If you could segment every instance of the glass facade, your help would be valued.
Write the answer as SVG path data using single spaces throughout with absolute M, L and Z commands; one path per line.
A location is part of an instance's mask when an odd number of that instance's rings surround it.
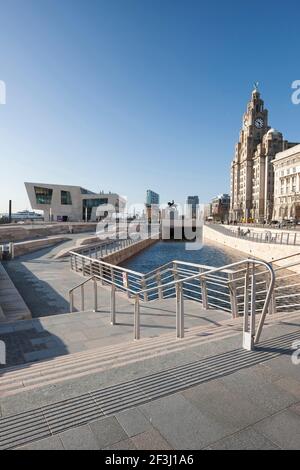
M 37 204 L 46 204 L 50 205 L 52 201 L 52 198 L 53 190 L 48 188 L 37 187 L 35 186 L 34 188 L 36 199 Z
M 63 191 L 62 189 L 61 194 L 61 204 L 64 205 L 72 205 L 71 193 L 68 191 Z
M 159 194 L 158 194 L 151 190 L 147 190 L 146 197 L 146 205 L 149 206 L 154 205 L 158 205 L 159 203 Z
M 108 204 L 108 198 L 97 198 L 93 199 L 83 199 L 83 212 L 82 216 L 83 220 L 90 220 L 93 208 L 96 207 L 96 208 L 101 205 Z
M 83 199 L 83 207 L 85 208 L 89 208 L 98 207 L 99 205 L 108 204 L 108 199 L 106 198 L 97 198 L 93 199 Z
M 188 209 L 188 213 L 189 217 L 196 218 L 197 218 L 197 214 L 199 206 L 199 197 L 197 196 L 188 196 L 187 201 Z

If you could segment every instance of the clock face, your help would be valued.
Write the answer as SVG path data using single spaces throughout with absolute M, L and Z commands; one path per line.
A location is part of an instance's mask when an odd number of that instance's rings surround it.
M 261 118 L 257 118 L 255 121 L 255 127 L 259 129 L 262 129 L 264 125 L 264 120 Z

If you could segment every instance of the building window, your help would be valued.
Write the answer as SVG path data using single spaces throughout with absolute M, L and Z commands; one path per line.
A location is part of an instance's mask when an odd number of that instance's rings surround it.
M 64 205 L 72 205 L 71 193 L 68 191 L 61 191 L 61 204 Z
M 106 198 L 96 198 L 94 199 L 83 199 L 83 212 L 82 216 L 83 220 L 90 220 L 92 213 L 92 209 L 95 208 L 100 207 L 98 206 L 108 204 L 108 199 Z
M 93 199 L 83 199 L 83 207 L 86 208 L 90 208 L 97 207 L 104 204 L 108 204 L 108 200 L 109 199 L 105 198 L 100 199 L 97 198 Z
M 52 189 L 39 187 L 34 187 L 34 188 L 36 199 L 37 204 L 46 204 L 50 205 L 52 201 L 52 197 L 53 191 Z

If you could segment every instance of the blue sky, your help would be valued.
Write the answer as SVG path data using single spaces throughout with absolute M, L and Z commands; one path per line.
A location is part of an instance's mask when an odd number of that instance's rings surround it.
M 299 61 L 299 7 L 296 1 L 287 1 L 279 6 L 273 1 L 225 1 L 206 2 L 187 0 L 0 0 L 0 79 L 5 81 L 7 88 L 7 104 L 0 106 L 0 157 L 1 161 L 0 212 L 7 210 L 7 200 L 12 197 L 15 211 L 30 206 L 22 182 L 30 181 L 81 185 L 95 191 L 102 189 L 114 191 L 127 196 L 131 202 L 144 202 L 146 188 L 160 192 L 162 203 L 174 198 L 178 202 L 184 202 L 187 195 L 198 194 L 202 203 L 229 189 L 229 169 L 242 118 L 254 81 L 259 80 L 262 95 L 270 112 L 270 124 L 282 131 L 288 140 L 300 142 L 300 107 L 291 103 L 291 83 L 300 78 Z

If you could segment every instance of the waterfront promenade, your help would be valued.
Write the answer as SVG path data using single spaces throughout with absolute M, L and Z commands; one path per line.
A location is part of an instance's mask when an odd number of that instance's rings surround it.
M 174 298 L 157 299 L 154 303 L 140 301 L 141 339 L 133 342 L 134 319 L 133 300 L 122 294 L 116 297 L 116 325 L 110 325 L 110 286 L 98 286 L 98 312 L 93 312 L 93 289 L 89 283 L 86 288 L 86 311 L 80 312 L 80 297 L 75 298 L 76 313 L 69 313 L 68 290 L 83 279 L 79 274 L 70 270 L 69 259 L 54 259 L 60 247 L 55 247 L 11 261 L 7 266 L 25 286 L 36 318 L 27 321 L 0 325 L 0 337 L 7 343 L 9 364 L 1 370 L 0 389 L 0 449 L 157 449 L 294 449 L 300 446 L 300 384 L 299 365 L 292 363 L 293 345 L 300 337 L 300 311 L 275 313 L 267 316 L 261 340 L 253 352 L 242 349 L 243 317 L 232 318 L 230 313 L 212 308 L 204 309 L 201 303 L 185 299 L 185 336 L 179 340 L 176 336 L 176 303 Z
M 248 352 L 241 349 L 241 334 L 238 329 L 225 338 L 223 325 L 206 327 L 194 334 L 194 341 L 188 336 L 182 342 L 169 335 L 161 335 L 160 340 L 148 340 L 140 343 L 124 342 L 118 353 L 100 347 L 94 350 L 95 355 L 68 355 L 65 363 L 54 360 L 34 365 L 19 370 L 24 386 L 13 394 L 1 397 L 0 448 L 43 449 L 158 449 L 298 449 L 300 444 L 300 390 L 299 367 L 291 362 L 291 345 L 300 335 L 300 313 L 283 318 L 276 316 L 269 320 L 264 331 L 264 338 L 256 351 Z M 60 381 L 43 384 L 43 380 L 47 377 L 47 363 L 57 377 L 66 369 L 86 368 L 98 356 L 98 371 L 91 369 L 85 375 L 69 376 Z M 2 379 L 8 388 L 12 382 L 13 376 L 4 372 Z M 104 362 L 110 354 L 114 357 L 114 363 L 105 369 Z M 84 321 L 94 323 L 96 318 L 87 314 Z M 42 385 L 33 387 L 33 373 Z M 26 373 L 29 387 L 30 379 L 32 388 L 26 389 Z M 213 331 L 220 329 L 219 338 Z

